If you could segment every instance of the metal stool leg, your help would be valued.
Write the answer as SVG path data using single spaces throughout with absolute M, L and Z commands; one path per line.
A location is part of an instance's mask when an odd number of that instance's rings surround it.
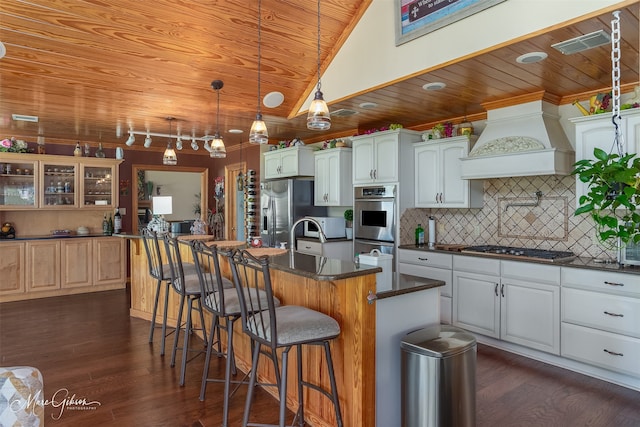
M 159 301 L 159 296 L 161 288 L 162 282 L 161 284 L 161 280 L 158 279 L 156 288 L 154 305 L 151 323 L 149 337 L 149 343 L 153 342 L 154 329 L 155 329 L 157 309 Z
M 214 335 L 213 331 L 216 330 L 216 325 L 218 321 L 218 317 L 213 315 L 211 326 L 211 332 L 209 336 L 209 340 L 207 345 L 207 349 L 205 357 L 205 362 L 203 372 L 202 382 L 200 396 L 200 400 L 204 401 L 205 397 L 209 366 L 210 359 L 213 346 L 214 339 Z
M 185 297 L 184 295 L 180 297 L 180 302 L 178 315 L 175 332 L 173 348 L 172 352 L 172 356 L 170 364 L 171 367 L 175 366 L 176 353 L 177 351 L 179 336 L 181 328 L 181 324 L 184 302 Z
M 299 404 L 298 411 L 296 415 L 298 418 L 298 423 L 299 427 L 303 427 L 305 423 L 304 418 L 304 410 L 303 387 L 303 381 L 302 358 L 302 345 L 296 345 L 297 357 L 297 363 L 298 385 L 298 400 Z
M 192 318 L 193 300 L 190 298 L 188 298 L 188 306 L 187 317 L 185 327 L 183 348 L 182 351 L 182 355 L 181 372 L 179 385 L 184 387 L 185 381 L 186 367 L 187 359 L 187 355 L 189 347 L 189 341 L 192 328 Z
M 336 414 L 336 418 L 338 427 L 342 427 L 343 423 L 341 415 L 340 405 L 337 392 L 337 387 L 336 383 L 334 370 L 329 341 L 324 341 L 324 345 L 329 374 L 331 389 L 331 395 L 333 403 L 335 408 Z
M 288 360 L 288 354 L 291 347 L 287 347 L 282 354 L 282 367 L 280 389 L 279 387 L 280 402 L 279 427 L 285 427 L 286 405 L 287 378 Z
M 161 350 L 160 355 L 164 357 L 165 351 L 166 337 L 167 335 L 166 330 L 167 326 L 168 310 L 168 305 L 170 289 L 170 282 L 166 282 L 165 291 L 165 300 L 163 314 L 162 336 L 161 341 Z
M 260 353 L 261 345 L 260 343 L 256 342 L 254 348 L 252 359 L 252 367 L 245 405 L 244 415 L 243 416 L 242 427 L 247 427 L 249 418 L 256 381 L 258 362 Z

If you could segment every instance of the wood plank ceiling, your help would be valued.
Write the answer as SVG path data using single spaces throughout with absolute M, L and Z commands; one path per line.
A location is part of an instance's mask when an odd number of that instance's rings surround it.
M 228 148 L 246 139 L 257 109 L 257 3 L 244 0 L 151 0 L 31 0 L 3 0 L 0 10 L 0 40 L 6 45 L 7 55 L 0 60 L 0 130 L 5 136 L 18 135 L 32 142 L 40 133 L 49 141 L 101 141 L 108 146 L 123 145 L 128 128 L 168 133 L 167 115 L 178 118 L 172 132 L 200 136 L 213 134 L 218 126 Z M 483 103 L 542 91 L 562 104 L 610 88 L 610 46 L 604 46 L 568 56 L 549 48 L 551 44 L 602 29 L 609 32 L 611 13 L 590 17 L 455 61 L 332 104 L 330 110 L 351 109 L 360 113 L 347 117 L 334 117 L 330 132 L 321 134 L 306 129 L 304 114 L 295 118 L 295 113 L 316 83 L 316 2 L 308 1 L 262 0 L 262 57 L 261 94 L 277 91 L 284 93 L 284 103 L 275 109 L 262 108 L 272 142 L 298 137 L 311 142 L 397 122 L 421 130 L 440 120 L 484 117 Z M 322 0 L 322 63 L 328 63 L 367 8 L 371 0 Z M 639 83 L 639 2 L 628 2 L 622 13 L 622 81 L 627 90 Z M 546 61 L 524 66 L 514 61 L 519 55 L 540 50 L 550 55 Z M 215 78 L 225 81 L 220 94 L 220 123 L 216 119 L 216 96 L 210 85 Z M 421 85 L 435 81 L 447 83 L 446 90 L 425 93 Z M 38 115 L 39 123 L 12 122 L 11 114 Z M 376 110 L 363 110 L 359 105 L 364 102 L 378 103 Z M 243 135 L 229 134 L 230 129 L 244 130 Z M 143 137 L 138 136 L 134 149 L 141 146 Z M 165 140 L 153 147 L 164 149 Z

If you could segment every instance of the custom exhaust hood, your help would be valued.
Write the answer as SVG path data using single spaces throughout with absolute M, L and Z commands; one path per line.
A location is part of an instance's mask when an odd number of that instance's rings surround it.
M 557 106 L 543 100 L 544 91 L 534 94 L 535 100 L 531 101 L 532 95 L 520 98 L 529 100 L 520 104 L 494 109 L 488 108 L 492 103 L 483 104 L 487 110 L 487 122 L 485 128 L 467 157 L 461 159 L 461 178 L 466 179 L 476 179 L 544 175 L 570 175 L 575 161 L 575 154 L 558 120 Z

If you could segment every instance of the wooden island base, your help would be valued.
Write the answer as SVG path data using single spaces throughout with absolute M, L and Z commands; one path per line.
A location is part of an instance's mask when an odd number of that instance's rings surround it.
M 296 275 L 294 270 L 286 271 L 275 266 L 271 270 L 271 278 L 275 295 L 286 305 L 301 305 L 324 313 L 336 319 L 341 328 L 341 335 L 331 343 L 331 349 L 343 419 L 345 427 L 375 426 L 375 386 L 376 304 L 370 304 L 366 301 L 370 291 L 375 293 L 377 268 L 363 269 L 344 278 L 336 274 L 321 276 L 302 272 Z M 156 283 L 148 274 L 147 260 L 142 240 L 133 238 L 131 242 L 131 316 L 151 320 Z M 306 419 L 312 426 L 336 426 L 333 404 L 326 397 L 312 390 L 305 390 L 304 394 Z M 323 353 L 320 348 L 305 349 L 303 356 L 303 374 L 306 381 L 316 382 L 329 390 L 329 382 Z M 236 322 L 234 345 L 238 367 L 246 373 L 251 365 L 250 342 L 242 331 L 241 322 Z M 287 405 L 294 412 L 297 407 L 297 392 L 295 363 L 290 363 L 288 376 Z M 273 364 L 262 355 L 259 376 L 261 382 L 275 382 Z M 169 302 L 169 324 L 175 324 L 179 299 L 171 291 Z M 192 260 L 192 255 L 183 251 L 182 256 L 187 261 Z M 265 387 L 266 391 L 276 396 L 275 387 Z M 229 266 L 222 266 L 222 271 L 229 278 Z M 290 360 L 295 361 L 295 349 L 291 349 Z M 315 263 L 315 256 L 304 255 Z M 157 313 L 162 313 L 162 299 Z M 205 322 L 210 323 L 210 317 L 205 317 Z M 199 320 L 195 315 L 193 319 L 196 324 Z

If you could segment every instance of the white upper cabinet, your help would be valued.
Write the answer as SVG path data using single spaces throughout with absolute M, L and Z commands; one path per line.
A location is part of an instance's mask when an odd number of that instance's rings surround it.
M 333 148 L 315 152 L 315 165 L 314 206 L 351 206 L 353 202 L 352 171 L 352 148 Z
M 596 147 L 601 149 L 608 153 L 612 150 L 614 138 L 614 127 L 609 113 L 597 114 L 599 115 L 583 116 L 570 119 L 575 125 L 576 138 L 575 143 L 576 161 L 587 159 L 594 159 L 593 151 Z M 635 109 L 621 111 L 621 133 L 628 153 L 640 153 L 640 110 Z M 576 207 L 580 206 L 579 200 L 581 196 L 588 193 L 587 185 L 581 181 L 576 176 Z
M 476 137 L 461 136 L 439 140 L 432 140 L 414 145 L 415 177 L 415 207 L 428 208 L 478 208 L 483 206 L 483 180 L 467 180 L 461 179 L 461 158 L 466 157 Z
M 314 162 L 313 149 L 305 146 L 296 146 L 270 151 L 264 153 L 264 179 L 272 179 L 299 176 L 314 176 Z
M 400 178 L 400 167 L 401 151 L 409 148 L 409 144 L 420 140 L 420 133 L 401 129 L 400 130 L 384 131 L 369 135 L 365 135 L 352 138 L 353 160 L 353 184 L 386 183 L 398 182 Z

